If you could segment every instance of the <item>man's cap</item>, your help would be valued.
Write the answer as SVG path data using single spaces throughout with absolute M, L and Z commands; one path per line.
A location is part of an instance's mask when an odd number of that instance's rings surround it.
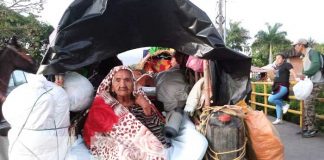
M 308 43 L 309 42 L 305 39 L 301 38 L 302 39 L 299 39 L 292 44 L 293 46 L 299 44 L 307 45 Z

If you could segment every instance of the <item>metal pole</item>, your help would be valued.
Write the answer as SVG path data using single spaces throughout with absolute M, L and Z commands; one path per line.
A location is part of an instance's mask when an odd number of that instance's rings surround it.
M 223 37 L 225 46 L 226 44 L 226 33 L 227 35 L 226 26 L 227 21 L 226 12 L 226 0 L 224 0 L 224 34 Z
M 223 22 L 223 18 L 222 7 L 223 3 L 221 2 L 224 0 L 219 0 L 219 7 L 218 5 L 219 9 L 219 14 L 218 19 L 219 27 L 219 31 L 222 37 L 224 38 L 223 35 L 224 37 Z

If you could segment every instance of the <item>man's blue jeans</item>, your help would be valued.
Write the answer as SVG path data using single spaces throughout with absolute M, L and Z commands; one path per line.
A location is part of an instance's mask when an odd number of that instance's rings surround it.
M 276 111 L 277 119 L 282 119 L 282 106 L 284 105 L 283 100 L 284 99 L 282 99 L 284 95 L 286 95 L 288 91 L 287 87 L 283 86 L 280 86 L 279 91 L 277 93 L 273 94 L 270 95 L 268 99 L 268 100 L 270 103 L 274 103 L 276 106 Z

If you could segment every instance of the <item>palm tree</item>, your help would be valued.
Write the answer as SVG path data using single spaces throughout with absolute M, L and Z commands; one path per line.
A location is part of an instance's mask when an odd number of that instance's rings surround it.
M 316 42 L 313 38 L 309 37 L 307 41 L 308 41 L 309 47 L 313 47 L 312 48 L 316 45 Z
M 279 23 L 275 23 L 275 24 L 276 25 L 272 26 L 267 23 L 266 22 L 267 29 L 266 31 L 260 30 L 255 36 L 256 39 L 252 45 L 252 47 L 267 47 L 269 50 L 269 56 L 268 63 L 271 64 L 273 60 L 273 53 L 272 53 L 275 46 L 278 45 L 289 43 L 290 43 L 290 41 L 286 39 L 287 32 L 283 31 L 279 31 L 279 28 L 283 25 Z
M 249 31 L 242 27 L 240 27 L 240 22 L 230 22 L 229 24 L 230 28 L 228 30 L 227 28 L 226 44 L 228 47 L 233 49 L 235 50 L 242 51 L 245 49 L 243 48 L 247 46 L 247 40 L 251 38 L 249 35 Z

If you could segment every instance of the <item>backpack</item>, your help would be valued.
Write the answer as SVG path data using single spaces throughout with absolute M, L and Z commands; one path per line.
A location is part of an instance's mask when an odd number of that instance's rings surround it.
M 323 76 L 324 74 L 324 54 L 322 54 L 318 52 L 317 52 L 320 56 L 320 69 Z M 309 54 L 309 56 L 310 56 L 310 55 Z
M 323 76 L 324 74 L 324 54 L 320 54 L 319 52 L 320 56 L 320 60 L 321 64 L 320 65 L 320 69 Z

